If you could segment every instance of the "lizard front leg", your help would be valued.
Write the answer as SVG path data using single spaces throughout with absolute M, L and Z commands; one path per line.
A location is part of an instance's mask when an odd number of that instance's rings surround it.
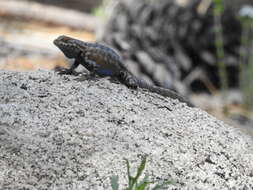
M 97 66 L 96 62 L 93 61 L 88 59 L 88 56 L 84 53 L 80 52 L 80 54 L 76 57 L 74 62 L 71 66 L 70 68 L 64 68 L 59 71 L 59 74 L 77 75 L 78 74 L 75 70 L 80 64 L 86 68 L 90 73 L 94 73 L 97 67 Z
M 64 74 L 71 75 L 76 75 L 79 73 L 75 72 L 75 70 L 78 66 L 80 64 L 79 61 L 75 59 L 74 63 L 72 64 L 70 68 L 64 68 L 60 69 L 58 73 L 62 75 Z

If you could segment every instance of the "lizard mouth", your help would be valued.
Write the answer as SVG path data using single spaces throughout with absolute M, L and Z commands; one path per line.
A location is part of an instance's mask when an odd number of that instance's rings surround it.
M 61 39 L 59 39 L 59 37 L 53 41 L 54 45 L 58 46 L 62 43 Z
M 54 45 L 57 45 L 58 44 L 58 40 L 56 39 L 53 41 Z

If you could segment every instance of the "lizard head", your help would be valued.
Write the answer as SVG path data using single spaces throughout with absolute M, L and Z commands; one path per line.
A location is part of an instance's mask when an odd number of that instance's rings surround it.
M 71 58 L 75 58 L 79 55 L 80 51 L 75 42 L 75 39 L 73 38 L 62 35 L 60 36 L 52 42 L 64 53 L 64 54 L 66 57 Z

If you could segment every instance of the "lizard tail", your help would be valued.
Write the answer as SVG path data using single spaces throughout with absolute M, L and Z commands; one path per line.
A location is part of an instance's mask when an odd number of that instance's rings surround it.
M 146 82 L 142 80 L 138 79 L 137 82 L 138 80 L 138 87 L 141 88 L 149 90 L 151 92 L 153 92 L 161 95 L 165 97 L 169 97 L 173 99 L 177 99 L 182 102 L 186 103 L 189 107 L 194 107 L 194 105 L 188 100 L 174 91 L 173 91 L 169 89 L 160 87 L 153 85 L 151 85 Z

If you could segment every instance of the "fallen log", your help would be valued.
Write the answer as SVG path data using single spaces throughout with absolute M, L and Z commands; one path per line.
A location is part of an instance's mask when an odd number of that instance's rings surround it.
M 21 1 L 13 0 L 7 1 L 0 1 L 0 16 L 14 17 L 15 18 L 21 19 L 36 20 L 51 24 L 68 26 L 72 28 L 80 30 L 84 30 L 94 32 L 99 25 L 99 20 L 97 17 L 84 13 L 74 10 L 67 9 L 63 8 L 59 8 L 54 6 L 46 5 L 38 3 Z

